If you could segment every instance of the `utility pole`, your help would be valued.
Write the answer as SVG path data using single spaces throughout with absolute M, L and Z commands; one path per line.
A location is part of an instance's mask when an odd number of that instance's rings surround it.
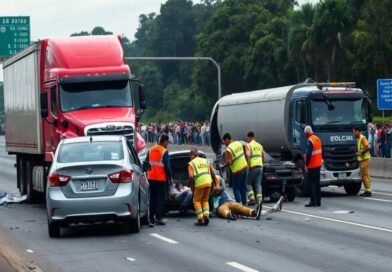
M 221 71 L 220 64 L 213 59 L 214 58 L 206 57 L 125 57 L 125 60 L 147 61 L 209 61 L 213 63 L 217 70 L 218 90 L 218 99 L 220 99 L 222 94 L 221 91 Z

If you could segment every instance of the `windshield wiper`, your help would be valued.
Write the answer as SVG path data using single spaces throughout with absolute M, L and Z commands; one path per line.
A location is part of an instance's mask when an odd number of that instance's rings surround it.
M 91 106 L 84 106 L 79 108 L 73 109 L 72 110 L 72 111 L 83 110 L 87 109 L 96 108 L 94 107 L 90 105 Z
M 338 120 L 333 120 L 335 121 L 330 121 L 325 124 L 336 124 L 342 122 Z
M 325 95 L 322 91 L 321 94 L 325 100 L 323 100 L 327 105 L 328 106 L 328 110 L 331 111 L 335 109 L 335 107 L 332 103 Z

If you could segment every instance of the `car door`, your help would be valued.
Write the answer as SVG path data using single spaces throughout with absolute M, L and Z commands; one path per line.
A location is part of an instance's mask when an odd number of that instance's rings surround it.
M 136 175 L 134 180 L 138 182 L 140 193 L 140 205 L 141 213 L 146 214 L 147 214 L 149 207 L 149 199 L 148 182 L 144 172 L 143 171 L 141 163 L 133 146 L 127 141 L 127 145 L 129 153 L 130 159 L 130 161 L 133 165 L 134 169 L 134 175 Z

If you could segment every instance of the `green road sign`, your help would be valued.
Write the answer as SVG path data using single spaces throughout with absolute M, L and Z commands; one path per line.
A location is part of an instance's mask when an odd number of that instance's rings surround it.
M 0 58 L 6 58 L 11 56 L 22 50 L 30 45 L 30 16 L 19 16 L 17 17 L 0 17 Z

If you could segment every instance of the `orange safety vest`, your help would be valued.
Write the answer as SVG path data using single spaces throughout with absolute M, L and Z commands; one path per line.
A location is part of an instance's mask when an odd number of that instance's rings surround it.
M 165 152 L 167 152 L 166 148 L 161 145 L 154 145 L 149 151 L 149 162 L 151 166 L 151 170 L 147 173 L 147 177 L 149 181 L 150 180 L 162 182 L 166 182 L 167 178 L 165 169 L 163 161 L 163 159 Z
M 309 137 L 309 141 L 311 141 L 313 146 L 312 157 L 311 155 L 310 162 L 307 167 L 309 169 L 321 167 L 323 162 L 322 155 L 322 145 L 321 141 L 319 137 L 315 135 L 313 135 Z

